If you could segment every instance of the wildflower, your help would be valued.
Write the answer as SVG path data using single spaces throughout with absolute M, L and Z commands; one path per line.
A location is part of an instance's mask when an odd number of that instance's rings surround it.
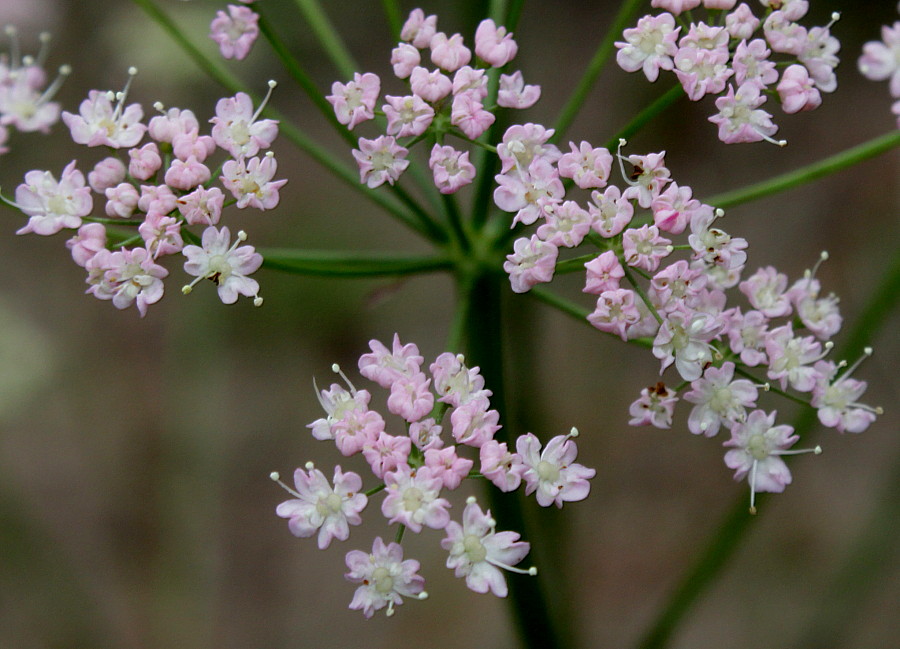
M 407 20 L 401 28 L 400 37 L 402 41 L 410 43 L 415 47 L 421 49 L 429 46 L 436 32 L 437 15 L 432 15 L 426 17 L 422 9 L 417 8 L 412 10 Z
M 493 67 L 503 67 L 516 56 L 518 47 L 511 34 L 506 32 L 504 27 L 497 27 L 492 19 L 481 20 L 475 34 L 475 54 Z
M 536 575 L 536 568 L 526 570 L 514 568 L 530 551 L 530 544 L 519 540 L 520 536 L 517 532 L 496 532 L 496 521 L 490 517 L 490 511 L 483 512 L 473 497 L 469 497 L 463 515 L 462 524 L 452 521 L 446 527 L 447 537 L 441 541 L 441 546 L 450 553 L 446 563 L 447 567 L 454 570 L 455 577 L 465 577 L 467 586 L 475 592 L 482 593 L 492 592 L 495 596 L 505 597 L 508 591 L 505 579 L 501 569 L 524 574 Z
M 469 151 L 461 152 L 450 146 L 443 146 L 434 144 L 429 161 L 429 166 L 432 170 L 435 184 L 441 193 L 446 194 L 454 193 L 464 186 L 469 184 L 474 180 L 476 169 L 469 160 Z
M 286 179 L 272 180 L 277 170 L 277 163 L 272 152 L 268 152 L 261 159 L 257 157 L 252 158 L 247 161 L 243 158 L 236 160 L 228 160 L 222 167 L 222 174 L 220 178 L 225 186 L 237 200 L 237 207 L 242 209 L 248 206 L 261 210 L 272 209 L 278 205 L 279 199 L 279 189 L 287 183 Z
M 435 65 L 448 72 L 454 72 L 471 61 L 471 51 L 464 45 L 462 36 L 457 33 L 450 37 L 442 32 L 438 32 L 432 38 L 429 44 L 431 51 L 431 60 Z
M 649 81 L 656 81 L 660 69 L 673 70 L 673 57 L 678 49 L 676 44 L 680 27 L 676 27 L 674 17 L 668 13 L 663 13 L 656 16 L 643 16 L 635 28 L 626 29 L 623 34 L 626 42 L 615 42 L 616 47 L 620 49 L 617 54 L 617 62 L 621 68 L 628 72 L 642 70 Z
M 713 349 L 709 342 L 718 335 L 722 327 L 717 318 L 707 313 L 693 312 L 686 308 L 678 308 L 666 314 L 653 345 L 653 354 L 662 361 L 661 373 L 674 362 L 677 370 L 684 380 L 693 381 L 700 377 L 706 365 L 713 360 Z
M 867 388 L 867 382 L 851 378 L 853 372 L 865 358 L 872 355 L 872 347 L 866 347 L 862 357 L 848 369 L 837 376 L 844 363 L 837 364 L 827 361 L 818 361 L 815 365 L 817 376 L 816 384 L 812 391 L 811 405 L 817 409 L 817 416 L 823 425 L 834 428 L 840 432 L 861 433 L 884 411 L 879 407 L 869 406 L 858 401 Z
M 404 96 L 403 97 L 386 95 L 384 99 L 388 102 L 382 108 L 387 119 L 387 135 L 395 135 L 399 137 L 418 136 L 425 132 L 432 121 L 434 116 L 434 109 L 430 106 L 420 97 L 416 95 Z
M 569 434 L 557 436 L 551 439 L 542 452 L 540 440 L 530 432 L 517 438 L 516 447 L 525 467 L 521 476 L 526 485 L 526 496 L 537 491 L 536 498 L 539 505 L 546 507 L 553 504 L 561 508 L 564 502 L 582 500 L 587 497 L 590 487 L 588 480 L 596 476 L 596 471 L 573 462 L 577 455 L 577 447 L 572 439 L 579 434 L 574 427 Z
M 689 415 L 688 426 L 690 432 L 696 435 L 702 434 L 710 438 L 717 434 L 721 424 L 742 421 L 745 416 L 745 409 L 755 405 L 758 394 L 756 386 L 750 381 L 745 379 L 733 380 L 736 364 L 726 361 L 720 368 L 712 367 L 707 368 L 702 378 L 698 378 L 691 383 L 691 390 L 683 396 L 686 401 L 696 404 Z
M 628 423 L 632 426 L 652 425 L 657 428 L 668 429 L 671 425 L 675 406 L 678 400 L 677 393 L 658 381 L 655 386 L 650 386 L 641 390 L 640 397 L 629 406 L 629 413 L 632 418 Z
M 719 127 L 718 135 L 720 140 L 726 143 L 753 142 L 765 140 L 783 147 L 787 142 L 783 140 L 777 141 L 771 137 L 778 130 L 771 120 L 771 115 L 758 107 L 766 101 L 766 96 L 761 93 L 757 84 L 746 81 L 735 93 L 733 86 L 729 85 L 726 95 L 719 97 L 715 103 L 719 113 L 707 118 Z
M 103 300 L 111 300 L 116 309 L 124 309 L 134 303 L 142 317 L 146 315 L 147 307 L 162 298 L 164 290 L 162 279 L 168 275 L 168 270 L 154 263 L 152 255 L 145 248 L 123 249 L 113 252 L 103 248 L 85 263 L 85 269 L 89 272 L 88 282 L 92 286 L 86 291 Z
M 62 116 L 63 121 L 69 128 L 73 139 L 76 143 L 90 146 L 108 146 L 114 148 L 129 148 L 135 146 L 142 139 L 147 127 L 140 122 L 143 117 L 143 110 L 139 104 L 134 104 L 124 107 L 130 85 L 137 72 L 136 68 L 132 67 L 128 69 L 129 78 L 124 90 L 118 93 L 91 90 L 88 94 L 88 98 L 81 102 L 78 115 L 63 111 Z M 113 106 L 112 100 L 118 102 Z
M 337 119 L 342 124 L 346 125 L 351 131 L 355 125 L 374 118 L 374 109 L 380 90 L 380 80 L 378 76 L 372 73 L 359 74 L 354 72 L 354 79 L 346 84 L 335 82 L 332 86 L 332 94 L 325 98 L 333 105 Z
M 228 5 L 228 13 L 219 10 L 210 25 L 210 37 L 219 47 L 221 55 L 226 59 L 243 60 L 249 53 L 259 34 L 258 20 L 259 16 L 247 7 Z
M 768 414 L 761 410 L 755 410 L 748 415 L 746 422 L 736 422 L 731 429 L 731 438 L 723 444 L 731 448 L 724 456 L 725 465 L 735 470 L 735 481 L 748 477 L 751 493 L 750 512 L 755 513 L 755 494 L 761 492 L 781 493 L 792 480 L 791 472 L 780 456 L 809 452 L 820 453 L 822 448 L 792 451 L 788 450 L 799 438 L 790 425 L 774 425 L 776 411 Z
M 362 486 L 361 476 L 352 472 L 343 473 L 339 465 L 334 468 L 333 489 L 324 474 L 310 462 L 305 465 L 306 470 L 298 468 L 294 473 L 295 490 L 281 483 L 277 473 L 270 476 L 296 498 L 278 504 L 276 511 L 277 516 L 289 519 L 288 524 L 291 533 L 298 537 L 310 537 L 318 532 L 318 549 L 326 549 L 333 539 L 346 540 L 349 536 L 349 525 L 360 525 L 362 521 L 359 514 L 367 505 L 367 496 L 359 492 Z
M 41 235 L 49 235 L 54 234 L 64 228 L 78 228 L 82 222 L 82 218 L 91 212 L 93 205 L 90 187 L 86 186 L 84 176 L 75 166 L 76 162 L 72 161 L 64 169 L 58 182 L 50 171 L 29 171 L 24 178 L 25 182 L 17 187 L 15 194 L 15 205 L 29 217 L 28 223 L 17 231 L 17 234 L 33 233 Z
M 408 150 L 397 144 L 395 138 L 390 136 L 381 136 L 373 140 L 359 138 L 359 150 L 352 150 L 353 155 L 357 162 L 360 172 L 360 182 L 364 183 L 370 188 L 375 188 L 386 182 L 393 185 L 410 163 L 406 158 Z
M 531 107 L 540 99 L 541 93 L 541 88 L 537 85 L 526 85 L 521 72 L 517 71 L 510 75 L 500 75 L 497 103 L 498 106 L 507 108 L 524 109 Z
M 448 510 L 450 503 L 439 495 L 443 485 L 442 479 L 435 474 L 434 470 L 426 466 L 414 470 L 402 463 L 396 470 L 385 473 L 384 477 L 387 495 L 382 503 L 382 513 L 388 518 L 390 523 L 398 522 L 406 526 L 412 531 L 417 533 L 421 531 L 423 525 L 433 529 L 444 529 L 450 519 Z
M 394 606 L 402 605 L 404 597 L 428 598 L 424 588 L 424 579 L 417 574 L 420 567 L 419 562 L 411 559 L 403 560 L 403 548 L 395 542 L 385 545 L 380 537 L 376 537 L 371 554 L 356 549 L 347 553 L 345 561 L 349 572 L 344 575 L 350 582 L 361 584 L 356 590 L 348 608 L 362 610 L 365 617 L 371 618 L 375 612 L 387 607 L 386 616 L 394 615 Z
M 210 279 L 217 287 L 218 295 L 224 304 L 234 304 L 239 294 L 254 298 L 254 304 L 258 306 L 262 304 L 262 298 L 258 297 L 259 286 L 257 281 L 246 276 L 258 270 L 262 263 L 262 256 L 251 246 L 239 246 L 248 236 L 242 231 L 238 232 L 234 245 L 230 245 L 230 233 L 227 227 L 223 227 L 219 230 L 212 226 L 205 229 L 202 235 L 201 246 L 191 245 L 185 246 L 182 252 L 187 259 L 184 265 L 184 271 L 197 277 L 192 282 L 181 289 L 187 295 L 202 278 Z
M 269 148 L 278 134 L 278 121 L 269 119 L 258 119 L 276 85 L 274 81 L 270 81 L 268 94 L 255 111 L 251 99 L 246 93 L 240 92 L 233 97 L 221 98 L 216 105 L 216 115 L 209 120 L 213 125 L 211 136 L 216 144 L 236 159 L 256 156 L 260 150 Z M 175 146 L 178 137 L 177 135 L 172 138 Z
M 514 241 L 514 253 L 507 256 L 507 260 L 502 267 L 509 274 L 512 290 L 517 293 L 523 293 L 529 291 L 534 285 L 551 281 L 553 277 L 559 249 L 551 243 L 541 240 L 534 234 L 530 239 L 522 237 Z

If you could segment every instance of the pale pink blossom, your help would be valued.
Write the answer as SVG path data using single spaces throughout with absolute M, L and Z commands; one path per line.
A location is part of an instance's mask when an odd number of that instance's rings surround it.
M 457 577 L 465 577 L 467 587 L 478 593 L 490 592 L 499 597 L 505 597 L 509 591 L 501 569 L 530 574 L 535 574 L 513 567 L 524 559 L 530 550 L 530 544 L 519 540 L 520 534 L 510 531 L 496 533 L 496 521 L 490 516 L 490 510 L 484 513 L 471 496 L 463 513 L 462 524 L 452 521 L 446 526 L 447 537 L 441 541 L 441 547 L 450 552 L 446 564 Z
M 219 221 L 224 203 L 224 194 L 219 188 L 215 187 L 207 189 L 201 185 L 192 192 L 177 199 L 177 208 L 188 224 L 193 225 L 216 225 Z
M 362 448 L 362 453 L 376 477 L 382 480 L 387 472 L 396 470 L 399 466 L 407 464 L 411 450 L 412 443 L 410 438 L 405 436 L 395 436 L 388 434 L 382 430 L 372 439 L 366 442 Z
M 401 28 L 400 37 L 402 41 L 410 43 L 415 47 L 421 49 L 428 47 L 432 39 L 436 32 L 437 16 L 431 15 L 426 17 L 422 9 L 417 8 L 412 10 L 409 16 Z
M 131 183 L 121 183 L 115 186 L 107 188 L 104 192 L 107 200 L 105 207 L 105 212 L 108 216 L 113 217 L 127 218 L 132 215 L 134 211 L 138 206 L 140 196 L 137 189 Z
M 489 399 L 485 397 L 479 397 L 462 403 L 452 411 L 450 418 L 452 434 L 457 443 L 479 448 L 492 439 L 501 426 L 499 424 L 499 414 L 496 410 L 490 409 Z
M 98 193 L 103 194 L 106 189 L 113 187 L 124 181 L 127 171 L 126 167 L 122 161 L 115 157 L 107 157 L 97 163 L 87 177 L 88 183 L 93 190 Z
M 451 519 L 448 510 L 450 502 L 439 496 L 443 485 L 441 478 L 436 476 L 431 468 L 423 466 L 415 470 L 404 464 L 399 466 L 393 471 L 388 472 L 384 475 L 386 496 L 382 502 L 382 512 L 390 523 L 399 523 L 408 527 L 411 532 L 419 533 L 422 529 L 423 525 L 432 529 L 443 529 Z
M 675 406 L 678 400 L 676 393 L 660 381 L 654 386 L 650 386 L 641 390 L 641 396 L 629 406 L 629 413 L 632 417 L 628 425 L 635 426 L 651 425 L 661 429 L 667 429 L 671 427 Z
M 412 70 L 409 78 L 412 92 L 427 101 L 434 103 L 447 96 L 452 90 L 452 82 L 450 78 L 445 75 L 439 70 L 430 71 L 424 67 L 418 66 Z
M 135 303 L 141 317 L 145 316 L 149 305 L 154 304 L 162 298 L 164 290 L 162 279 L 168 275 L 168 271 L 155 263 L 149 252 L 144 248 L 129 249 L 125 248 L 112 252 L 104 248 L 100 250 L 86 262 L 85 267 L 89 274 L 87 282 L 91 285 L 87 291 L 102 300 L 111 300 L 116 309 L 124 309 Z
M 464 357 L 460 354 L 445 352 L 438 356 L 429 368 L 434 381 L 433 386 L 439 396 L 439 401 L 449 404 L 455 408 L 476 399 L 489 397 L 492 393 L 484 388 L 484 378 L 480 375 L 478 367 L 470 368 L 466 367 Z
M 624 260 L 628 265 L 637 267 L 652 272 L 657 269 L 662 259 L 671 254 L 672 250 L 671 240 L 665 238 L 660 235 L 659 230 L 655 225 L 644 225 L 639 228 L 630 228 L 624 231 L 622 240 Z
M 628 198 L 622 195 L 620 189 L 614 185 L 609 185 L 603 194 L 596 190 L 591 193 L 591 201 L 588 205 L 588 211 L 592 218 L 592 229 L 605 238 L 610 238 L 622 232 L 632 219 L 634 210 L 634 206 Z
M 325 98 L 333 105 L 337 120 L 352 130 L 355 125 L 374 118 L 374 110 L 380 91 L 380 80 L 378 76 L 372 73 L 359 74 L 354 72 L 354 79 L 346 84 L 334 82 L 332 86 L 332 94 Z
M 600 147 L 594 148 L 588 141 L 582 141 L 577 148 L 574 142 L 570 142 L 570 152 L 562 155 L 559 159 L 557 165 L 561 177 L 573 179 L 576 185 L 581 189 L 600 188 L 605 187 L 610 174 L 613 159 L 612 155 L 606 148 Z
M 722 326 L 718 319 L 710 314 L 699 312 L 692 312 L 685 308 L 679 308 L 667 313 L 654 340 L 652 351 L 655 357 L 662 360 L 660 374 L 674 362 L 676 368 L 683 379 L 687 381 L 693 381 L 701 377 L 704 368 L 713 361 L 713 349 L 710 343 L 720 333 Z
M 151 211 L 146 217 L 143 223 L 139 226 L 138 230 L 144 241 L 145 246 L 155 259 L 162 255 L 174 254 L 182 250 L 184 246 L 181 234 L 181 223 L 177 218 Z
M 770 59 L 771 52 L 763 39 L 754 39 L 749 42 L 742 40 L 736 47 L 732 60 L 732 66 L 735 72 L 734 81 L 739 86 L 747 82 L 755 83 L 761 87 L 770 85 L 779 80 L 775 62 Z
M 133 148 L 128 151 L 129 159 L 128 172 L 134 179 L 145 181 L 153 177 L 162 165 L 162 160 L 155 142 L 149 142 L 142 147 L 138 148 Z
M 790 315 L 793 309 L 787 291 L 788 277 L 771 266 L 760 269 L 746 280 L 739 284 L 739 289 L 748 299 L 753 307 L 769 318 L 781 317 Z
M 279 189 L 287 183 L 286 179 L 272 180 L 277 170 L 277 163 L 272 153 L 268 152 L 265 156 L 251 158 L 248 162 L 244 158 L 226 161 L 222 167 L 221 181 L 237 200 L 237 207 L 241 209 L 249 206 L 261 210 L 273 209 L 279 202 Z
M 560 435 L 552 438 L 541 451 L 541 443 L 535 435 L 528 433 L 519 437 L 516 442 L 516 448 L 525 467 L 522 474 L 522 479 L 526 484 L 525 491 L 527 496 L 535 492 L 538 504 L 545 507 L 554 504 L 561 509 L 564 502 L 584 500 L 588 495 L 590 487 L 588 480 L 596 476 L 596 471 L 574 462 L 577 456 L 577 447 L 572 438 L 578 434 L 574 428 L 569 435 Z
M 591 215 L 574 201 L 566 201 L 545 216 L 545 222 L 537 229 L 537 236 L 547 242 L 559 247 L 573 248 L 581 244 L 585 237 L 591 230 L 592 220 Z
M 176 209 L 177 205 L 177 198 L 171 188 L 166 185 L 142 185 L 140 189 L 140 196 L 138 200 L 138 208 L 145 213 L 155 212 L 165 214 L 169 213 Z
M 466 458 L 459 458 L 453 445 L 442 449 L 431 448 L 424 451 L 424 465 L 432 470 L 433 476 L 441 478 L 444 488 L 451 490 L 456 489 L 468 475 L 474 464 L 473 460 Z
M 258 15 L 247 7 L 227 5 L 228 13 L 219 10 L 210 25 L 210 38 L 218 45 L 223 58 L 239 60 L 245 59 L 259 34 Z
M 620 49 L 617 54 L 617 62 L 622 69 L 628 72 L 642 70 L 649 81 L 656 81 L 660 69 L 673 70 L 673 57 L 677 50 L 677 41 L 680 27 L 676 27 L 674 17 L 668 13 L 663 13 L 656 16 L 647 15 L 639 19 L 636 27 L 627 29 L 623 33 L 626 42 L 615 42 L 616 47 Z
M 816 408 L 819 421 L 825 426 L 834 428 L 840 432 L 859 433 L 865 431 L 881 412 L 882 408 L 875 408 L 858 402 L 867 388 L 867 382 L 851 378 L 852 373 L 858 365 L 859 361 L 838 376 L 839 366 L 829 361 L 818 361 L 815 366 L 819 377 L 812 392 L 811 405 Z M 866 348 L 864 358 L 872 353 L 872 348 Z
M 81 226 L 75 235 L 66 241 L 66 247 L 71 251 L 73 259 L 79 266 L 84 267 L 89 259 L 93 257 L 96 253 L 105 248 L 107 240 L 105 225 L 98 223 L 88 223 Z
M 63 122 L 69 127 L 73 139 L 76 143 L 90 146 L 108 146 L 112 148 L 129 148 L 138 144 L 146 131 L 146 126 L 142 124 L 143 110 L 139 104 L 132 104 L 123 110 L 126 92 L 121 92 L 117 103 L 114 107 L 112 102 L 116 97 L 115 93 L 91 90 L 85 100 L 81 102 L 78 115 L 67 112 L 62 113 Z
M 365 493 L 359 493 L 362 487 L 361 477 L 353 472 L 342 472 L 340 466 L 336 466 L 332 486 L 324 474 L 309 463 L 306 471 L 300 468 L 294 471 L 295 491 L 285 487 L 295 498 L 280 503 L 276 508 L 276 515 L 288 519 L 288 527 L 293 535 L 302 538 L 313 536 L 318 533 L 317 542 L 319 549 L 326 549 L 333 539 L 343 541 L 349 537 L 349 525 L 360 525 L 362 520 L 359 514 L 368 505 Z
M 819 378 L 819 373 L 812 364 L 822 359 L 831 347 L 831 342 L 826 343 L 824 353 L 821 344 L 812 336 L 800 337 L 794 335 L 792 324 L 789 323 L 768 332 L 765 341 L 765 348 L 768 359 L 767 377 L 772 380 L 778 380 L 782 389 L 786 388 L 788 384 L 794 389 L 800 392 L 811 392 Z
M 737 8 L 727 14 L 725 20 L 726 29 L 732 38 L 744 40 L 751 38 L 756 31 L 760 24 L 759 20 L 753 13 L 751 8 L 745 3 L 741 3 Z
M 394 381 L 390 387 L 391 393 L 387 401 L 388 410 L 409 422 L 417 421 L 430 412 L 434 404 L 434 398 L 429 389 L 430 381 L 421 371 L 408 376 L 403 376 Z
M 232 304 L 237 301 L 238 294 L 253 298 L 256 304 L 261 304 L 261 300 L 258 296 L 259 286 L 257 281 L 247 276 L 259 269 L 262 263 L 262 256 L 251 246 L 238 246 L 247 238 L 243 231 L 239 232 L 234 244 L 230 244 L 230 232 L 226 226 L 219 230 L 212 226 L 204 230 L 201 240 L 201 246 L 191 245 L 185 246 L 182 252 L 187 259 L 184 265 L 185 272 L 197 278 L 183 288 L 183 292 L 188 293 L 201 279 L 210 279 L 216 285 L 219 298 L 226 304 Z
M 473 181 L 477 171 L 474 166 L 469 160 L 469 151 L 461 152 L 450 146 L 443 146 L 434 144 L 429 161 L 429 166 L 432 170 L 435 185 L 442 194 L 452 194 Z
M 211 136 L 216 144 L 235 158 L 255 156 L 262 149 L 268 149 L 278 134 L 278 122 L 270 119 L 257 119 L 265 105 L 265 101 L 254 111 L 251 98 L 245 93 L 239 92 L 233 97 L 221 98 L 216 105 L 216 116 L 209 120 L 213 125 Z M 176 144 L 177 136 L 172 140 Z
M 394 607 L 403 604 L 403 597 L 425 598 L 424 579 L 417 574 L 420 567 L 419 562 L 411 559 L 403 560 L 403 548 L 397 543 L 385 544 L 380 537 L 376 537 L 371 554 L 358 550 L 348 551 L 345 561 L 349 572 L 344 575 L 347 580 L 360 585 L 355 592 L 349 608 L 362 611 L 366 618 L 371 618 L 375 612 L 387 607 L 387 616 L 393 615 Z
M 605 291 L 618 289 L 620 280 L 624 277 L 624 271 L 614 251 L 608 250 L 590 261 L 584 264 L 586 271 L 586 283 L 583 292 L 599 295 Z
M 391 63 L 395 76 L 401 79 L 405 79 L 409 77 L 413 69 L 421 64 L 421 56 L 419 50 L 415 47 L 406 43 L 401 43 L 392 50 Z
M 493 67 L 503 67 L 517 55 L 518 46 L 512 37 L 512 33 L 508 33 L 504 27 L 497 27 L 493 20 L 485 19 L 480 22 L 475 34 L 475 54 Z
M 531 107 L 540 99 L 541 93 L 541 87 L 538 85 L 526 85 L 521 72 L 517 71 L 509 75 L 500 75 L 497 105 L 501 107 L 519 109 L 525 109 Z
M 479 453 L 481 474 L 490 481 L 499 489 L 504 492 L 514 491 L 521 483 L 521 477 L 525 467 L 519 454 L 514 452 L 509 452 L 506 444 L 493 439 L 485 442 L 480 448 Z
M 744 421 L 746 414 L 746 409 L 755 406 L 758 395 L 757 387 L 750 381 L 745 379 L 734 380 L 735 364 L 729 361 L 722 364 L 721 368 L 710 367 L 705 370 L 704 375 L 691 383 L 691 390 L 684 394 L 685 401 L 696 404 L 688 417 L 688 428 L 694 435 L 716 436 L 722 424 L 728 427 L 734 423 Z
M 41 235 L 49 235 L 54 234 L 65 228 L 79 228 L 82 223 L 82 218 L 90 214 L 93 204 L 90 187 L 86 186 L 84 175 L 75 167 L 76 162 L 72 161 L 64 169 L 58 182 L 51 172 L 34 170 L 26 173 L 23 183 L 16 188 L 15 197 L 16 206 L 30 218 L 27 224 L 18 230 L 17 234 L 35 233 Z
M 557 246 L 539 239 L 536 234 L 529 238 L 520 237 L 514 243 L 514 252 L 506 257 L 507 261 L 503 265 L 504 270 L 509 274 L 512 291 L 518 293 L 523 293 L 528 291 L 537 284 L 550 282 L 553 278 L 558 252 Z
M 476 139 L 488 129 L 495 120 L 495 116 L 484 108 L 482 104 L 474 94 L 464 93 L 455 96 L 452 103 L 451 112 L 451 123 L 459 128 L 471 139 Z
M 641 314 L 636 303 L 636 295 L 633 290 L 622 288 L 613 288 L 601 292 L 598 297 L 594 311 L 587 316 L 587 320 L 596 328 L 604 332 L 617 334 L 624 340 L 628 339 L 629 327 L 638 323 L 641 318 Z
M 372 351 L 361 356 L 358 362 L 359 371 L 362 376 L 377 383 L 384 388 L 390 388 L 395 381 L 405 378 L 409 378 L 420 372 L 420 367 L 424 359 L 419 353 L 418 347 L 413 343 L 401 344 L 398 334 L 394 333 L 391 351 L 378 340 L 373 339 L 369 341 L 369 346 Z
M 719 112 L 708 119 L 719 127 L 718 135 L 720 140 L 726 143 L 754 142 L 766 140 L 783 146 L 782 142 L 777 142 L 770 137 L 778 130 L 771 120 L 771 115 L 759 108 L 766 100 L 756 83 L 749 81 L 739 87 L 737 93 L 730 84 L 727 94 L 716 99 L 715 105 Z
M 483 102 L 486 97 L 488 92 L 487 85 L 487 78 L 483 69 L 474 69 L 467 65 L 456 71 L 453 78 L 452 85 L 452 94 L 459 95 L 464 93 L 476 98 L 479 102 Z
M 430 125 L 434 116 L 434 109 L 417 95 L 397 96 L 386 95 L 384 99 L 388 102 L 381 107 L 387 119 L 387 134 L 399 137 L 418 136 L 425 132 Z
M 432 38 L 429 45 L 431 52 L 431 61 L 440 68 L 448 72 L 454 72 L 471 61 L 471 51 L 464 45 L 462 36 L 458 33 L 448 37 L 444 32 L 437 32 Z
M 867 78 L 874 81 L 890 80 L 889 85 L 890 92 L 893 97 L 900 97 L 900 20 L 891 25 L 883 25 L 881 29 L 882 41 L 869 41 L 863 47 L 863 52 L 858 61 L 858 70 Z
M 360 137 L 358 150 L 354 149 L 352 153 L 357 162 L 360 173 L 360 182 L 365 184 L 370 188 L 375 188 L 386 182 L 392 186 L 408 166 L 410 161 L 405 158 L 409 151 L 395 142 L 395 138 L 391 136 L 381 136 L 373 140 Z

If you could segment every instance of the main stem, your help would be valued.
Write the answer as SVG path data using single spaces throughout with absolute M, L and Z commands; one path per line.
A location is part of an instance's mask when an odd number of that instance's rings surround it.
M 492 392 L 491 404 L 500 414 L 501 422 L 509 422 L 505 406 L 503 359 L 503 336 L 504 332 L 501 277 L 485 271 L 462 283 L 460 291 L 469 291 L 470 301 L 465 323 L 466 333 L 466 362 L 469 367 L 478 365 L 487 385 Z M 564 646 L 555 625 L 540 576 L 535 577 L 510 573 L 506 575 L 509 586 L 508 598 L 522 646 L 531 649 L 554 649 Z M 492 515 L 498 522 L 498 528 L 521 531 L 524 539 L 531 543 L 533 548 L 542 541 L 536 529 L 528 529 L 520 499 L 517 493 L 502 493 L 490 488 L 488 497 Z M 507 429 L 501 429 L 496 438 L 511 445 L 512 440 Z

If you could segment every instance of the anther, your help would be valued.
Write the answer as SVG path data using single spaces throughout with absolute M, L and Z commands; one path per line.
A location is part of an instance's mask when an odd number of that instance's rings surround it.
M 268 86 L 269 90 L 268 90 L 266 95 L 250 119 L 250 123 L 254 123 L 265 107 L 271 97 L 273 91 L 277 84 L 276 80 L 268 80 Z

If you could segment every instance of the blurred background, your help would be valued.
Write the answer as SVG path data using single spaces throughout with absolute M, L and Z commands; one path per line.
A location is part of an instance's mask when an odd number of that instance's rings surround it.
M 209 286 L 184 298 L 177 289 L 186 276 L 173 264 L 166 296 L 145 318 L 84 295 L 84 273 L 71 262 L 63 237 L 14 236 L 25 218 L 3 207 L 0 301 L 0 648 L 199 649 L 386 647 L 516 647 L 504 601 L 471 592 L 445 568 L 439 533 L 406 534 L 405 553 L 421 561 L 431 599 L 406 603 L 391 620 L 346 610 L 355 587 L 344 580 L 344 552 L 392 534 L 375 511 L 347 542 L 319 552 L 313 539 L 295 539 L 273 509 L 287 496 L 267 478 L 312 460 L 328 474 L 334 463 L 361 471 L 361 458 L 340 459 L 332 445 L 315 443 L 305 426 L 321 415 L 311 381 L 328 384 L 333 361 L 351 369 L 371 338 L 415 341 L 428 362 L 443 350 L 453 307 L 453 283 L 442 275 L 399 281 L 307 279 L 265 270 L 257 274 L 266 305 L 222 305 Z M 589 499 L 557 511 L 530 511 L 537 525 L 552 531 L 548 556 L 533 558 L 549 574 L 554 604 L 567 611 L 571 647 L 633 647 L 735 501 L 748 493 L 723 464 L 721 441 L 690 436 L 682 407 L 671 431 L 628 427 L 627 404 L 658 377 L 658 363 L 647 351 L 627 346 L 510 292 L 510 426 L 516 434 L 532 430 L 545 438 L 579 427 L 580 461 L 599 470 Z M 876 353 L 857 373 L 870 383 L 864 400 L 888 411 L 862 436 L 817 430 L 797 446 L 823 445 L 825 454 L 792 461 L 793 486 L 765 502 L 737 553 L 673 637 L 673 648 L 883 647 L 896 645 L 900 591 L 900 461 L 897 314 L 871 339 Z M 789 147 L 720 144 L 707 118 L 713 103 L 681 101 L 632 141 L 628 152 L 664 151 L 674 178 L 702 198 L 782 173 L 896 128 L 886 83 L 866 82 L 854 69 L 863 42 L 880 37 L 880 25 L 898 20 L 894 3 L 817 3 L 804 25 L 822 25 L 834 9 L 846 11 L 833 31 L 842 41 L 839 89 L 814 113 L 790 117 L 772 110 Z M 832 255 L 818 273 L 825 291 L 839 294 L 846 325 L 852 324 L 896 254 L 900 191 L 900 157 L 896 151 L 824 180 L 729 211 L 722 227 L 750 242 L 748 270 L 771 264 L 795 279 L 827 249 Z M 72 112 L 90 89 L 121 89 L 129 65 L 140 68 L 130 100 L 191 108 L 203 123 L 223 94 L 130 2 L 104 0 L 2 0 L 0 24 L 17 24 L 25 52 L 34 52 L 42 29 L 55 36 L 48 67 L 69 63 L 75 71 L 58 98 Z M 282 140 L 275 142 L 280 177 L 290 178 L 275 212 L 226 213 L 228 227 L 246 229 L 254 246 L 427 252 L 428 247 Z M 609 23 L 616 4 L 562 0 L 526 3 L 516 34 L 525 81 L 543 85 L 543 99 L 519 119 L 552 124 Z M 656 86 L 609 66 L 567 138 L 602 143 L 674 80 L 669 76 Z M 248 60 L 227 65 L 258 93 L 274 77 L 277 106 L 350 165 L 350 151 L 291 83 L 260 40 Z M 11 152 L 0 158 L 0 183 L 8 197 L 28 169 L 59 171 L 74 157 L 86 171 L 101 154 L 72 144 L 61 122 L 49 138 L 13 134 Z M 392 40 L 379 2 L 323 3 L 363 69 L 387 77 Z M 291 3 L 264 0 L 282 35 L 324 92 L 337 77 Z M 224 2 L 164 0 L 161 4 L 211 54 L 207 25 Z M 444 31 L 472 39 L 481 2 L 434 1 L 424 6 Z M 587 306 L 572 275 L 555 284 Z M 765 403 L 788 422 L 794 411 L 782 399 Z

